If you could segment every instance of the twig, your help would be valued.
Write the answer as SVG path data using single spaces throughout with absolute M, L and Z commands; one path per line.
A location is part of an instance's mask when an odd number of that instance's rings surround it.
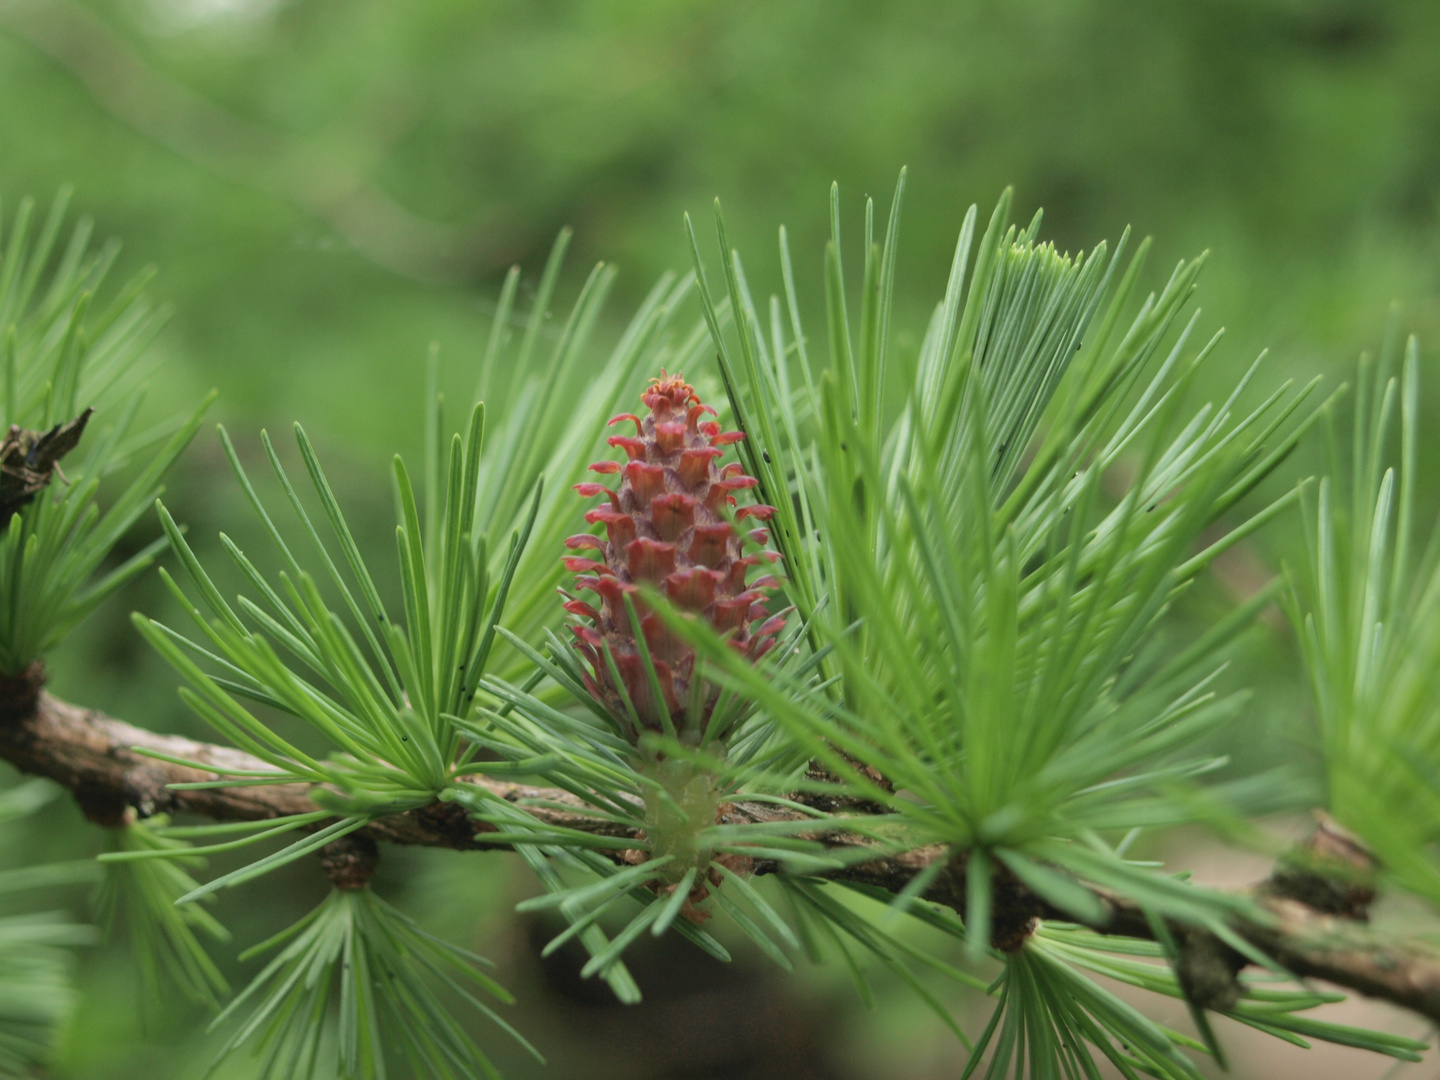
M 305 784 L 173 790 L 172 784 L 221 779 L 229 772 L 265 770 L 264 763 L 242 751 L 171 735 L 157 734 L 60 700 L 40 690 L 38 669 L 27 678 L 0 684 L 0 756 L 23 771 L 48 777 L 69 789 L 93 821 L 116 825 L 131 806 L 143 815 L 182 812 L 224 821 L 262 820 L 315 810 Z M 1333 915 L 1289 895 L 1295 867 L 1288 864 L 1251 893 L 1269 921 L 1236 919 L 1233 930 L 1298 977 L 1320 979 L 1405 1008 L 1440 1023 L 1440 956 L 1413 943 L 1390 941 L 1363 925 L 1364 907 Z M 897 893 L 939 858 L 949 862 L 924 892 L 924 898 L 963 914 L 966 906 L 965 858 L 937 845 L 851 862 L 825 876 Z M 475 835 L 493 827 L 472 821 L 456 804 L 440 804 L 377 819 L 356 835 L 375 841 L 466 850 L 493 849 L 496 845 L 476 842 Z M 528 810 L 539 822 L 599 835 L 639 838 L 632 829 L 590 814 L 582 800 L 562 791 L 471 776 L 469 781 Z M 1016 947 L 1039 918 L 1073 921 L 1015 881 L 998 880 L 993 905 L 997 947 Z M 1098 932 L 1148 939 L 1154 935 L 1144 911 L 1133 902 L 1092 885 L 1106 913 L 1090 925 Z M 799 816 L 774 804 L 740 801 L 723 808 L 725 822 L 791 821 Z M 1187 954 L 1213 956 L 1228 950 L 1204 929 L 1178 925 L 1174 929 Z M 834 827 L 814 835 L 835 850 L 873 846 L 871 839 Z M 216 767 L 213 771 L 182 766 L 136 753 L 137 748 Z M 779 872 L 780 867 L 760 862 L 756 873 Z M 1229 979 L 1245 961 L 1233 953 Z

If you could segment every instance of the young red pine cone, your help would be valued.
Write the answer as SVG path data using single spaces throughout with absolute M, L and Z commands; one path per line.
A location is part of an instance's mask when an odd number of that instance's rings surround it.
M 768 529 L 736 530 L 748 518 L 766 522 L 775 511 L 764 505 L 743 506 L 728 514 L 737 501 L 732 493 L 757 486 L 737 462 L 719 466 L 722 448 L 745 437 L 739 432 L 722 433 L 717 422 L 701 420 L 714 412 L 680 376 L 662 373 L 641 397 L 650 415 L 621 414 L 609 423 L 634 422 L 637 434 L 611 436 L 608 444 L 626 451 L 626 463 L 603 461 L 589 466 L 595 473 L 620 475 L 618 491 L 596 482 L 575 485 L 583 497 L 603 496 L 606 502 L 585 514 L 587 523 L 605 525 L 606 538 L 581 533 L 564 541 L 571 551 L 594 551 L 594 557 L 566 557 L 566 568 L 577 573 L 576 591 L 596 593 L 599 608 L 567 594 L 566 610 L 589 621 L 571 626 L 593 673 L 585 675 L 589 693 L 619 716 L 628 714 L 605 654 L 608 648 L 624 690 L 645 728 L 664 730 L 664 709 L 678 732 L 688 729 L 696 657 L 692 648 L 668 632 L 660 618 L 645 607 L 636 584 L 644 580 L 658 586 L 675 606 L 698 613 L 745 655 L 756 661 L 772 647 L 786 615 L 771 616 L 763 603 L 778 580 L 768 573 L 746 582 L 750 568 L 778 561 L 779 554 L 762 549 L 769 539 Z M 631 597 L 664 699 L 656 702 L 623 598 Z M 718 688 L 708 684 L 699 688 L 697 727 L 703 731 L 718 698 Z

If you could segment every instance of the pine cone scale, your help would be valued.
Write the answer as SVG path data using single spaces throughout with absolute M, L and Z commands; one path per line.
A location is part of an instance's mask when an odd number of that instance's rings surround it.
M 696 659 L 693 650 L 646 607 L 638 591 L 641 582 L 657 586 L 674 605 L 705 619 L 745 655 L 758 660 L 784 626 L 784 614 L 772 617 L 762 602 L 780 582 L 772 573 L 746 584 L 750 569 L 777 561 L 780 556 L 764 549 L 770 539 L 768 529 L 738 530 L 733 523 L 749 518 L 768 522 L 774 508 L 762 505 L 736 506 L 736 494 L 759 486 L 736 461 L 720 466 L 723 448 L 743 439 L 742 432 L 725 432 L 711 419 L 716 410 L 702 403 L 683 377 L 661 374 L 642 396 L 648 414 L 620 413 L 609 424 L 634 423 L 636 435 L 609 435 L 607 445 L 624 452 L 625 462 L 603 461 L 589 466 L 594 473 L 620 477 L 616 489 L 594 481 L 574 485 L 581 497 L 605 499 L 584 516 L 588 524 L 605 526 L 605 538 L 586 533 L 567 538 L 564 546 L 577 554 L 564 558 L 566 569 L 577 574 L 575 591 L 595 594 L 596 605 L 566 594 L 565 611 L 575 616 L 575 646 L 588 661 L 587 687 L 598 700 L 623 716 L 627 697 L 646 729 L 665 730 L 667 717 L 678 732 L 707 721 L 718 697 L 718 687 L 700 687 L 700 717 L 687 716 Z M 626 600 L 635 610 L 650 664 L 647 671 Z

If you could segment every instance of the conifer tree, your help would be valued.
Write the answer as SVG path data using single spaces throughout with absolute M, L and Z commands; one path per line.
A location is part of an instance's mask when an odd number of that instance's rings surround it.
M 92 248 L 84 221 L 62 248 L 63 196 L 37 230 L 24 202 L 0 242 L 0 407 L 0 758 L 37 777 L 0 792 L 0 822 L 19 818 L 66 789 L 106 838 L 99 862 L 7 866 L 0 874 L 0 1074 L 27 1075 L 72 1000 L 72 955 L 103 927 L 130 934 L 144 994 L 176 989 L 213 1012 L 219 1059 L 253 1054 L 263 1077 L 498 1076 L 488 1048 L 509 1038 L 542 1055 L 504 1016 L 511 998 L 479 957 L 426 931 L 370 884 L 389 845 L 426 845 L 475 861 L 519 856 L 539 884 L 520 910 L 553 910 L 561 927 L 545 952 L 577 940 L 589 956 L 581 971 L 626 1003 L 642 996 L 625 954 L 643 936 L 676 935 L 721 961 L 746 940 L 777 965 L 841 964 L 867 996 L 869 972 L 889 971 L 970 1050 L 965 1077 L 1138 1075 L 1195 1078 L 1200 1056 L 1226 1060 L 1209 1018 L 1218 1013 L 1301 1047 L 1330 1042 L 1417 1061 L 1425 1043 L 1312 1017 L 1344 991 L 1379 997 L 1440 1023 L 1440 954 L 1366 924 L 1381 893 L 1440 906 L 1440 687 L 1440 546 L 1418 518 L 1420 347 L 1393 336 L 1347 391 L 1265 384 L 1259 359 L 1222 402 L 1193 401 L 1196 374 L 1220 346 L 1187 311 L 1202 261 L 1181 262 L 1156 293 L 1141 292 L 1148 241 L 1066 255 L 1011 218 L 1007 191 L 984 224 L 971 206 L 930 319 L 907 350 L 893 325 L 904 171 L 880 232 L 872 203 L 845 247 L 834 189 L 820 315 L 805 311 L 784 229 L 779 233 L 780 294 L 758 303 L 716 205 L 716 253 L 686 220 L 694 269 L 658 281 L 606 356 L 593 333 L 614 273 L 598 266 L 556 333 L 546 327 L 569 235 L 557 240 L 528 314 L 517 313 L 518 268 L 504 281 L 473 407 L 447 415 L 432 360 L 419 473 L 395 457 L 396 553 L 361 547 L 306 432 L 257 440 L 271 481 L 250 475 L 251 437 L 217 436 L 268 550 L 220 541 L 243 591 L 229 596 L 159 497 L 161 478 L 199 431 L 205 406 L 159 429 L 133 431 L 160 317 L 138 280 L 101 301 L 114 247 Z M 215 742 L 156 733 L 49 695 L 43 659 L 100 604 L 149 571 L 160 575 L 186 621 L 133 620 Z M 1312 688 L 1324 788 L 1216 756 L 1217 736 L 1248 707 L 1225 663 L 1275 602 L 1288 613 Z M 1325 811 L 1314 833 L 1249 890 L 1221 890 L 1130 854 L 1141 833 L 1191 823 L 1241 842 L 1247 816 L 1299 807 Z M 212 956 L 234 946 L 206 902 L 302 859 L 331 884 L 321 903 L 271 941 L 240 943 L 257 962 L 246 986 L 230 988 Z M 1189 639 L 1167 632 L 1216 557 L 1282 518 L 1299 516 L 1309 543 L 1300 561 Z M 1198 1038 L 1172 1032 L 1114 993 L 1114 980 L 1187 1005 Z M 1326 475 L 1303 479 L 1287 462 L 1320 428 L 1332 434 Z M 122 562 L 111 555 L 153 505 L 163 535 Z M 74 915 L 33 914 L 32 895 L 71 888 Z M 954 1018 L 963 1000 L 990 999 L 989 1023 L 971 1031 Z M 240 851 L 239 868 L 208 876 L 205 857 Z M 954 947 L 917 948 L 911 925 Z M 93 917 L 78 885 L 100 881 Z

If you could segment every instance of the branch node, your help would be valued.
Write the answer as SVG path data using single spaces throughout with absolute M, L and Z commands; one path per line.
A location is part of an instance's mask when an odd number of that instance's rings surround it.
M 100 785 L 82 784 L 72 791 L 73 798 L 88 821 L 103 828 L 121 828 L 133 823 L 138 816 L 134 808 L 112 789 Z
M 1225 1012 L 1233 1008 L 1244 994 L 1238 975 L 1249 962 L 1244 956 L 1208 931 L 1196 928 L 1182 931 L 1178 935 L 1179 957 L 1175 971 L 1181 988 L 1187 999 L 1196 1005 L 1217 1012 Z
M 992 883 L 992 917 L 990 943 L 998 951 L 1008 954 L 1019 952 L 1038 927 L 1042 910 L 1036 897 L 1004 864 L 997 864 Z M 951 859 L 952 868 L 958 860 Z
M 46 671 L 42 661 L 35 660 L 19 674 L 0 676 L 0 724 L 17 722 L 35 713 L 41 691 L 46 683 Z
M 1260 891 L 1269 896 L 1297 901 L 1318 912 L 1361 922 L 1369 922 L 1369 907 L 1376 898 L 1375 877 L 1378 866 L 1377 858 L 1364 842 L 1324 813 L 1317 813 L 1318 826 L 1305 841 L 1279 859 Z
M 344 891 L 358 891 L 365 888 L 378 865 L 379 853 L 378 847 L 374 840 L 357 834 L 352 834 L 326 844 L 320 851 L 321 864 L 334 888 Z
M 882 814 L 887 812 L 886 808 L 868 799 L 839 792 L 833 794 L 823 791 L 808 791 L 794 795 L 795 801 L 826 813 L 839 814 L 849 813 Z M 841 751 L 841 756 L 864 777 L 889 792 L 894 793 L 894 787 L 878 770 Z M 834 785 L 839 789 L 843 783 L 842 779 L 818 761 L 812 761 L 806 771 L 806 781 Z
M 497 831 L 494 826 L 472 820 L 466 810 L 459 803 L 438 801 L 415 811 L 416 817 L 422 827 L 447 839 L 449 846 L 459 849 L 473 847 L 476 833 L 486 831 Z

